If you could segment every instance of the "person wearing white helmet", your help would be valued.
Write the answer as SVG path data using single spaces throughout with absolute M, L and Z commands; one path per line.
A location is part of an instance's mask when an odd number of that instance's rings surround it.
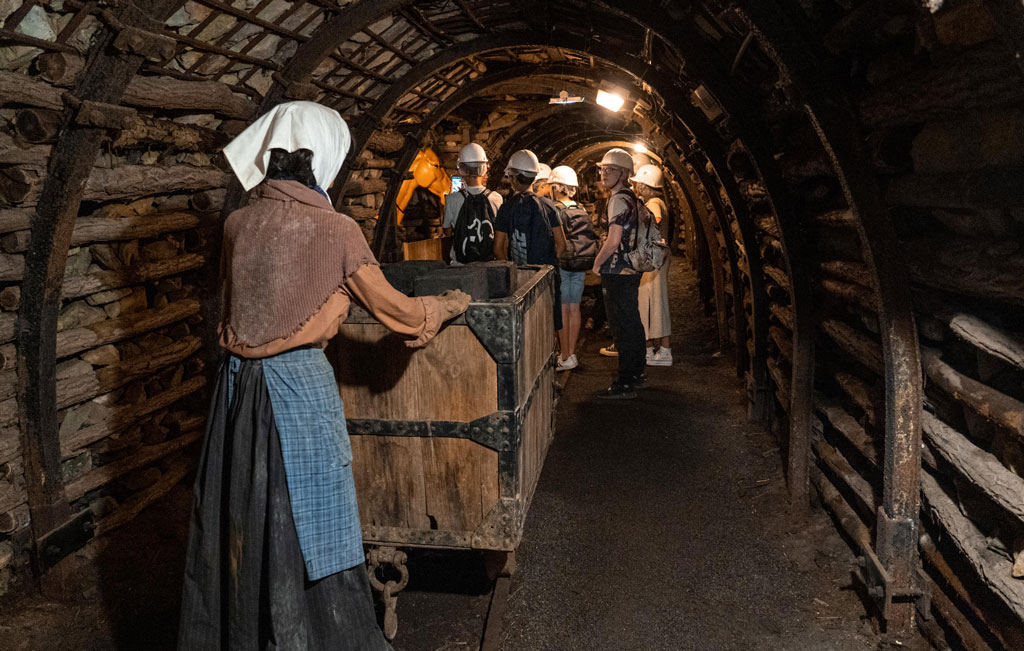
M 488 217 L 492 225 L 503 198 L 499 193 L 486 188 L 489 162 L 485 151 L 480 144 L 473 142 L 463 147 L 459 154 L 457 169 L 463 181 L 463 187 L 446 195 L 445 200 L 444 219 L 442 225 L 445 236 L 451 236 L 467 199 L 471 196 L 484 195 L 490 207 Z M 450 256 L 453 265 L 460 265 L 455 248 L 458 244 L 453 241 Z
M 565 248 L 565 242 L 556 210 L 550 201 L 544 200 L 531 191 L 540 169 L 540 164 L 535 154 L 528 150 L 518 150 L 510 157 L 505 173 L 513 192 L 504 202 L 498 212 L 495 223 L 494 257 L 499 260 L 512 260 L 518 265 L 535 265 L 540 264 L 558 266 L 558 260 Z M 557 273 L 554 312 L 555 329 L 559 331 L 563 327 Z
M 580 305 L 583 291 L 586 270 L 592 265 L 598 249 L 598 238 L 594 231 L 590 215 L 573 200 L 579 186 L 576 172 L 568 166 L 560 166 L 553 169 L 548 179 L 549 187 L 555 201 L 566 243 L 566 253 L 560 258 L 561 302 L 563 328 L 558 331 L 560 353 L 557 367 L 557 371 L 566 371 L 578 367 L 578 360 L 574 352 L 577 344 L 582 321 Z
M 601 349 L 601 354 L 618 357 L 618 376 L 611 386 L 597 397 L 609 399 L 631 399 L 637 397 L 636 390 L 646 384 L 644 331 L 638 308 L 638 290 L 642 276 L 632 269 L 628 254 L 635 247 L 639 212 L 637 197 L 627 182 L 634 169 L 631 155 L 623 149 L 615 148 L 606 152 L 599 164 L 601 183 L 610 195 L 607 205 L 608 236 L 595 260 L 593 271 L 600 274 L 607 319 L 613 335 L 613 346 Z
M 550 166 L 544 163 L 538 163 L 538 173 L 532 186 L 532 191 L 539 196 L 549 199 L 554 200 L 551 192 L 549 188 L 549 180 L 552 170 Z
M 661 268 L 643 274 L 638 294 L 639 309 L 647 340 L 646 362 L 648 366 L 672 366 L 672 357 L 670 345 L 671 325 L 669 306 L 668 276 L 670 256 L 666 256 L 665 261 Z M 661 169 L 651 163 L 638 168 L 634 176 L 630 180 L 638 197 L 644 201 L 657 223 L 663 240 L 667 242 L 671 239 L 670 218 L 667 205 L 662 197 L 663 177 Z

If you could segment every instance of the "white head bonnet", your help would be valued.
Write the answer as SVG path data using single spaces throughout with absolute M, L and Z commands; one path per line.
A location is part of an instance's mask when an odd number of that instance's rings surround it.
M 258 119 L 224 147 L 223 153 L 246 192 L 265 180 L 271 149 L 279 148 L 291 153 L 302 148 L 313 151 L 312 170 L 318 186 L 326 190 L 338 174 L 351 145 L 351 137 L 347 125 L 338 112 L 315 102 L 295 101 L 278 105 Z

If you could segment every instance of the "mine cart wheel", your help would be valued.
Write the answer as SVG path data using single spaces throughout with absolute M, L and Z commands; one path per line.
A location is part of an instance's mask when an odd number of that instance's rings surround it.
M 409 572 L 406 565 L 407 557 L 406 553 L 389 546 L 373 546 L 367 554 L 368 575 L 371 586 L 381 594 L 385 608 L 383 632 L 386 638 L 390 641 L 394 639 L 397 633 L 398 622 L 397 615 L 397 594 L 407 586 L 409 577 Z M 399 580 L 390 580 L 383 582 L 376 572 L 384 565 L 391 565 L 399 574 Z
M 485 550 L 484 557 L 485 569 L 489 580 L 494 581 L 500 577 L 511 577 L 516 570 L 515 551 Z

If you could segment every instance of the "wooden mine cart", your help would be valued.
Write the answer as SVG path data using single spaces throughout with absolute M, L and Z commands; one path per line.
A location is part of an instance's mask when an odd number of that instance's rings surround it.
M 354 472 L 365 544 L 371 545 L 370 564 L 405 562 L 397 547 L 488 550 L 500 562 L 509 561 L 522 536 L 523 525 L 553 432 L 554 329 L 553 314 L 554 268 L 545 266 L 512 268 L 511 296 L 473 301 L 465 314 L 449 322 L 428 346 L 414 351 L 361 308 L 354 307 L 329 353 L 336 370 L 352 444 Z M 394 585 L 386 597 L 404 586 Z

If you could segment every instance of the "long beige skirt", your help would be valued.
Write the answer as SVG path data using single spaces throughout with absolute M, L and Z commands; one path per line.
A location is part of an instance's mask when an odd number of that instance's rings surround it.
M 649 340 L 670 336 L 671 332 L 671 323 L 669 307 L 668 276 L 670 258 L 667 258 L 662 267 L 655 271 L 644 273 L 641 282 L 638 293 L 640 314 L 646 334 L 645 338 Z

